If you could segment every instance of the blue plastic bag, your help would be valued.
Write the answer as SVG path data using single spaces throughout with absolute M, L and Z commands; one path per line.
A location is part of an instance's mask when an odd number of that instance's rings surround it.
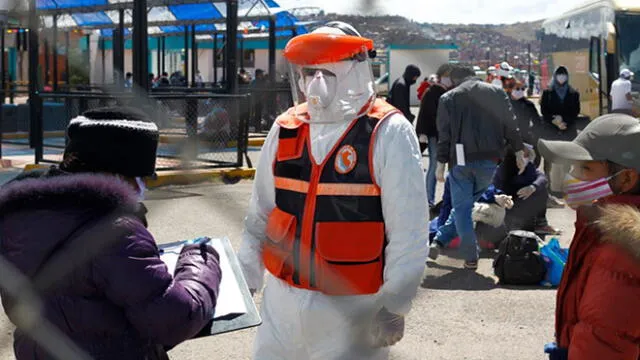
M 562 248 L 557 238 L 552 238 L 549 242 L 540 248 L 540 254 L 542 255 L 547 271 L 544 279 L 540 285 L 557 287 L 560 284 L 565 266 L 568 259 L 568 249 Z

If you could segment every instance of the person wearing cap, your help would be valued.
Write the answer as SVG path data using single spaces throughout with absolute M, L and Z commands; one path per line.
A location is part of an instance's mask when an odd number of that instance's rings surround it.
M 330 22 L 308 34 L 297 36 L 289 41 L 283 53 L 290 65 L 294 106 L 278 118 L 266 139 L 258 166 L 239 257 L 248 285 L 254 292 L 262 289 L 266 268 L 267 274 L 261 311 L 263 321 L 254 343 L 254 358 L 263 360 L 302 359 L 388 359 L 389 347 L 403 338 L 404 322 L 423 275 L 427 251 L 427 200 L 418 141 L 413 127 L 398 110 L 376 97 L 369 60 L 373 55 L 373 41 L 362 37 L 352 26 L 341 22 Z
M 620 114 L 608 114 L 593 120 L 572 142 L 540 140 L 539 147 L 541 154 L 555 164 L 569 165 L 573 166 L 565 181 L 568 204 L 577 211 L 576 229 L 569 252 L 569 256 L 558 291 L 556 308 L 555 343 L 547 345 L 545 351 L 550 354 L 550 359 L 574 359 L 589 360 L 604 359 L 637 360 L 640 355 L 640 259 L 640 146 L 640 122 L 631 116 Z
M 489 66 L 486 72 L 487 73 L 486 82 L 490 84 L 493 84 L 493 82 L 496 78 L 497 76 L 496 71 L 496 67 L 494 66 Z
M 633 115 L 633 107 L 632 86 L 631 79 L 635 74 L 628 69 L 623 69 L 620 73 L 620 77 L 612 83 L 610 92 L 611 102 L 611 110 L 615 113 L 622 113 L 630 115 Z
M 67 132 L 67 144 L 61 166 L 24 174 L 0 188 L 0 227 L 2 231 L 0 254 L 3 259 L 31 282 L 40 298 L 41 314 L 32 309 L 30 314 L 39 318 L 35 329 L 24 311 L 29 297 L 3 287 L 0 293 L 4 310 L 17 328 L 14 334 L 15 357 L 19 360 L 32 360 L 61 358 L 48 352 L 55 344 L 42 341 L 48 323 L 92 359 L 123 359 L 127 360 L 166 359 L 166 350 L 198 334 L 212 319 L 221 278 L 218 255 L 211 246 L 186 245 L 178 256 L 175 272 L 171 274 L 159 256 L 159 251 L 152 234 L 146 229 L 145 209 L 141 202 L 145 189 L 143 178 L 154 175 L 159 134 L 157 126 L 143 113 L 131 108 L 105 108 L 89 111 L 70 121 Z
M 394 106 L 403 113 L 406 118 L 412 122 L 416 117 L 411 113 L 410 96 L 410 87 L 416 83 L 421 74 L 420 69 L 415 65 L 411 64 L 406 67 L 402 76 L 394 81 L 390 90 L 387 100 L 390 105 Z
M 438 133 L 436 119 L 439 100 L 453 85 L 450 78 L 451 66 L 448 64 L 442 64 L 437 71 L 437 76 L 438 82 L 433 84 L 426 92 L 424 96 L 421 100 L 420 108 L 416 124 L 416 131 L 418 135 L 422 153 L 429 146 L 429 164 L 426 176 L 426 182 L 429 207 L 432 208 L 435 206 L 436 178 Z

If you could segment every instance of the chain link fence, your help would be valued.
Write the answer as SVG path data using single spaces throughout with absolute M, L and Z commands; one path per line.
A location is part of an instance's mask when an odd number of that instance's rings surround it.
M 272 88 L 250 88 L 245 91 L 250 94 L 252 98 L 252 104 L 251 113 L 249 119 L 249 132 L 250 136 L 260 137 L 268 133 L 277 117 L 288 109 L 293 106 L 293 99 L 291 94 L 291 90 L 288 86 L 284 87 L 280 86 Z
M 192 93 L 185 94 L 169 93 L 158 93 L 143 97 L 130 93 L 111 94 L 101 93 L 72 93 L 62 94 L 46 93 L 41 95 L 42 105 L 42 127 L 44 135 L 42 144 L 43 162 L 56 163 L 61 162 L 65 144 L 65 130 L 71 120 L 88 110 L 108 106 L 131 106 L 139 108 L 146 112 L 157 125 L 160 131 L 160 142 L 158 148 L 156 170 L 171 170 L 242 166 L 247 144 L 247 126 L 253 99 L 248 95 L 235 95 Z M 28 143 L 29 139 L 21 139 L 24 144 Z

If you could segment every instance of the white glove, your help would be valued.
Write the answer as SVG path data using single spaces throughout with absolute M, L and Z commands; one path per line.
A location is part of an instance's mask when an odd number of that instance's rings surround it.
M 520 189 L 517 193 L 518 197 L 523 200 L 525 200 L 527 199 L 536 192 L 536 188 L 534 185 L 530 185 Z
M 495 198 L 495 202 L 500 206 L 506 209 L 512 209 L 514 205 L 514 203 L 511 196 L 505 195 L 496 195 Z
M 525 154 L 523 150 L 521 150 L 515 153 L 516 157 L 517 166 L 519 170 L 518 176 L 519 175 L 521 175 L 525 170 L 528 164 Z
M 436 179 L 440 182 L 445 182 L 445 168 L 446 164 L 438 162 L 437 164 L 436 173 Z
M 563 117 L 560 115 L 555 115 L 552 121 L 552 125 L 553 124 L 561 130 L 566 130 L 567 128 L 567 124 L 563 121 Z
M 405 323 L 404 316 L 394 314 L 383 308 L 376 316 L 373 322 L 372 333 L 374 346 L 379 347 L 386 347 L 394 345 L 402 339 L 404 334 Z
M 419 142 L 422 143 L 426 144 L 428 142 L 428 138 L 427 135 L 423 134 L 419 134 Z

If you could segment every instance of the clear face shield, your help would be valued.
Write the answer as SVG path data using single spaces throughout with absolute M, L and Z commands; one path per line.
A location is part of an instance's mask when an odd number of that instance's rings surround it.
M 373 74 L 367 48 L 362 47 L 358 54 L 343 60 L 310 65 L 300 65 L 289 63 L 290 76 L 294 106 L 295 115 L 299 120 L 310 123 L 333 123 L 353 120 L 362 116 L 369 112 L 373 106 L 375 98 L 375 94 Z

